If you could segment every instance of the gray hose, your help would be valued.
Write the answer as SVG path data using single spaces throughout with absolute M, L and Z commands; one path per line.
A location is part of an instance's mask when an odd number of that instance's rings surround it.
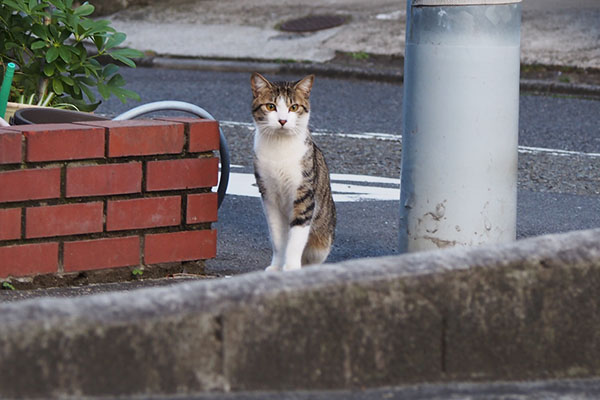
M 190 103 L 179 101 L 158 101 L 138 106 L 117 116 L 112 120 L 126 120 L 133 119 L 145 114 L 153 112 L 170 110 L 171 111 L 180 111 L 190 113 L 204 119 L 216 120 L 212 115 L 202 108 Z M 220 127 L 219 126 L 220 140 L 220 148 L 219 148 L 221 167 L 221 174 L 217 192 L 218 194 L 218 206 L 219 208 L 226 194 L 229 179 L 230 167 L 230 158 L 226 139 Z

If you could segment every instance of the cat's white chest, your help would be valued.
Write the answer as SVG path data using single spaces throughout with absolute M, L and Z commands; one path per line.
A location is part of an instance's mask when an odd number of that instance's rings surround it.
M 303 181 L 302 166 L 302 160 L 308 148 L 303 137 L 288 137 L 281 139 L 264 138 L 256 134 L 254 145 L 255 159 L 255 167 L 268 193 L 276 195 L 280 201 L 293 201 L 296 191 Z

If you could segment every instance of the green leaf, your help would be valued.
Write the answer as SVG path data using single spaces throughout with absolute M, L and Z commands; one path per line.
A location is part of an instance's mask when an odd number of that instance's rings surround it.
M 67 72 L 67 68 L 66 67 L 61 60 L 59 60 L 55 63 L 55 67 L 59 72 L 63 73 Z
M 43 2 L 41 2 L 31 9 L 32 14 L 36 14 L 35 13 L 46 9 L 48 5 Z
M 45 75 L 49 77 L 53 75 L 55 71 L 55 65 L 52 63 L 48 64 L 45 64 L 44 67 L 43 71 Z
M 95 95 L 92 90 L 88 87 L 84 85 L 81 85 L 79 86 L 81 89 L 92 103 L 95 102 L 96 98 Z
M 99 82 L 97 88 L 99 93 L 104 99 L 108 99 L 110 96 L 110 90 L 107 85 L 103 84 L 104 83 Z
M 120 87 L 125 85 L 126 83 L 123 77 L 119 74 L 115 74 L 109 81 L 107 84 L 112 87 Z
M 130 90 L 118 87 L 111 87 L 111 91 L 122 103 L 126 103 L 126 99 L 130 98 L 137 101 L 141 101 L 141 100 L 140 96 L 136 93 Z
M 115 47 L 125 41 L 126 37 L 125 33 L 118 32 L 111 35 L 105 45 L 105 49 L 110 49 Z
M 51 24 L 52 25 L 48 25 L 48 29 L 53 38 L 58 38 L 59 36 L 58 30 L 56 26 Z
M 47 29 L 44 25 L 36 24 L 32 26 L 32 32 L 38 37 L 42 39 L 47 40 L 48 38 L 48 34 Z
M 143 53 L 139 51 L 127 48 L 119 49 L 111 51 L 113 52 L 108 53 L 113 59 L 117 60 L 130 67 L 135 68 L 135 62 L 130 58 L 142 57 Z
M 54 79 L 52 82 L 53 91 L 58 95 L 60 95 L 64 93 L 64 88 L 62 82 L 58 79 Z
M 105 39 L 106 38 L 100 35 L 94 35 L 93 37 L 93 41 L 96 46 L 97 50 L 100 51 L 103 47 Z
M 102 75 L 103 77 L 107 78 L 116 73 L 119 69 L 119 67 L 114 64 L 107 64 L 102 71 Z
M 31 10 L 35 8 L 38 4 L 38 1 L 36 0 L 29 0 L 29 5 L 28 3 L 29 10 Z
M 57 59 L 59 55 L 59 51 L 58 48 L 54 47 L 51 47 L 46 54 L 46 62 L 51 63 Z
M 80 111 L 85 112 L 91 112 L 95 110 L 101 103 L 100 101 L 93 103 L 89 104 L 82 100 L 77 99 L 67 96 L 65 96 L 60 99 L 63 103 L 72 104 Z
M 116 32 L 114 28 L 110 27 L 110 21 L 106 20 L 91 20 L 86 24 L 89 24 L 88 28 L 89 30 L 88 34 L 93 35 L 100 34 L 101 36 L 105 36 L 109 33 Z
M 59 54 L 62 60 L 66 62 L 64 63 L 69 63 L 71 59 L 71 52 L 65 47 L 59 47 Z
M 60 34 L 58 41 L 59 43 L 63 43 L 70 37 L 72 33 L 69 30 L 65 29 Z
M 2 3 L 3 5 L 8 6 L 14 9 L 20 11 L 25 12 L 28 10 L 25 10 L 23 6 L 14 1 L 10 0 L 3 0 Z
M 113 50 L 110 54 L 112 55 L 114 54 L 118 54 L 119 56 L 131 58 L 139 58 L 144 56 L 144 53 L 138 50 L 133 49 L 129 48 L 120 48 L 122 49 L 117 49 Z
M 126 65 L 132 68 L 135 68 L 136 66 L 134 62 L 130 59 L 126 57 L 122 57 L 118 55 L 115 55 L 111 54 L 111 57 L 116 60 L 121 62 Z
M 94 86 L 96 85 L 96 81 L 91 78 L 87 77 L 79 77 L 78 80 L 84 84 L 90 86 Z
M 31 44 L 31 49 L 34 50 L 40 49 L 44 47 L 46 47 L 46 42 L 41 40 L 40 40 Z
M 86 3 L 84 3 L 84 4 L 78 7 L 74 10 L 74 15 L 79 16 L 87 16 L 93 13 L 95 9 L 93 5 Z
M 67 76 L 62 76 L 61 79 L 66 85 L 70 86 L 74 86 L 75 82 L 71 77 Z

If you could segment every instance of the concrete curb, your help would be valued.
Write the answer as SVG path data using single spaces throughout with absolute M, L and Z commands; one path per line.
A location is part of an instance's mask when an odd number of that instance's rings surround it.
M 0 305 L 0 398 L 28 398 L 194 394 L 206 391 L 305 390 L 384 386 L 424 382 L 545 379 L 599 376 L 600 362 L 596 352 L 600 345 L 600 229 L 530 239 L 504 245 L 411 254 L 406 256 L 357 260 L 284 274 L 253 273 L 228 279 L 69 299 L 44 298 Z
M 338 64 L 316 63 L 282 63 L 263 61 L 203 59 L 191 58 L 177 58 L 157 56 L 137 60 L 138 65 L 147 67 L 176 69 L 250 73 L 256 71 L 260 71 L 269 74 L 294 74 L 298 75 L 314 73 L 327 77 L 350 79 L 361 79 L 388 82 L 402 82 L 404 78 L 402 68 L 368 68 Z M 520 87 L 522 91 L 541 93 L 572 95 L 599 98 L 600 94 L 600 86 L 587 84 L 577 84 L 528 79 L 521 79 Z

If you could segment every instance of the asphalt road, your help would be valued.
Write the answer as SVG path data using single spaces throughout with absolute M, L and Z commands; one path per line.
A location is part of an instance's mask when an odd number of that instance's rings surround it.
M 177 100 L 190 102 L 206 109 L 220 121 L 232 121 L 251 122 L 249 74 L 244 73 L 138 68 L 134 71 L 122 67 L 121 71 L 130 88 L 141 95 L 142 103 L 130 102 L 124 105 L 114 98 L 102 104 L 97 112 L 115 115 L 140 104 L 161 100 Z M 311 128 L 337 132 L 380 132 L 400 134 L 402 127 L 402 85 L 392 83 L 326 78 L 317 76 L 311 96 Z M 600 153 L 600 101 L 562 97 L 526 95 L 521 96 L 520 111 L 520 144 L 523 145 L 595 153 Z M 266 76 L 275 80 L 300 79 L 298 76 Z
M 519 238 L 572 230 L 600 227 L 600 101 L 560 96 L 542 96 L 523 94 L 520 105 L 520 136 L 518 220 L 517 226 Z M 332 172 L 336 174 L 359 174 L 360 183 L 346 181 L 345 175 L 338 179 L 340 184 L 359 184 L 348 191 L 397 191 L 400 171 L 402 115 L 402 86 L 398 84 L 317 77 L 312 94 L 311 126 L 317 141 L 325 153 Z M 130 88 L 141 94 L 143 103 L 160 100 L 179 100 L 193 103 L 205 108 L 219 120 L 229 143 L 235 179 L 250 187 L 252 180 L 252 130 L 249 108 L 250 97 L 249 74 L 239 73 L 154 69 L 140 68 L 134 72 L 125 69 L 123 74 Z M 258 197 L 248 196 L 236 181 L 230 185 L 229 193 L 219 212 L 219 221 L 216 225 L 219 233 L 218 257 L 208 262 L 208 271 L 219 275 L 239 273 L 263 268 L 270 261 L 270 248 L 266 225 Z M 398 250 L 398 196 L 392 194 L 389 201 L 337 201 L 338 225 L 336 242 L 328 261 L 333 262 L 354 258 L 396 254 Z M 122 104 L 114 99 L 100 106 L 99 113 L 115 115 L 134 107 L 135 103 Z M 365 181 L 374 176 L 395 180 L 384 184 Z M 280 76 L 273 79 L 293 79 L 298 77 Z

